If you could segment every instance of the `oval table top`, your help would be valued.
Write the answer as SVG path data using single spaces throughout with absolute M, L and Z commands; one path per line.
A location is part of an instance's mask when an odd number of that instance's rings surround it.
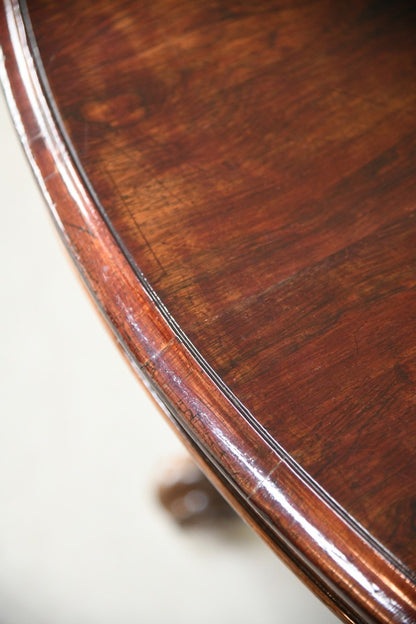
M 305 581 L 347 622 L 416 622 L 416 452 L 415 388 L 416 372 L 416 84 L 415 5 L 409 1 L 392 3 L 267 0 L 261 3 L 239 0 L 204 2 L 168 0 L 74 2 L 5 0 L 0 23 L 3 83 L 18 131 L 61 233 L 89 289 L 131 363 L 212 480 L 234 506 Z

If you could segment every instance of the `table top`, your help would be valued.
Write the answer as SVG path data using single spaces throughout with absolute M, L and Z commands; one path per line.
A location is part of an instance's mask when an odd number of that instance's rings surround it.
M 0 27 L 3 53 L 3 82 L 23 141 L 63 237 L 88 286 L 135 369 L 154 394 L 181 435 L 227 498 L 312 588 L 347 621 L 414 622 L 416 618 L 415 490 L 416 260 L 415 198 L 416 98 L 415 8 L 413 3 L 327 2 L 209 2 L 157 0 L 150 2 L 28 2 L 6 1 Z

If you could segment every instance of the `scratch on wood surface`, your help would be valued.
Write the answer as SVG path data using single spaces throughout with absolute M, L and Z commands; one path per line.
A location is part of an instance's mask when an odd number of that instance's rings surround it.
M 53 177 L 57 175 L 57 171 L 56 169 L 44 177 L 44 181 L 45 183 Z
M 41 129 L 40 131 L 39 131 L 35 134 L 29 137 L 28 138 L 28 145 L 31 146 L 33 142 L 40 138 L 44 138 L 44 134 Z
M 63 225 L 77 230 L 87 234 L 93 238 L 95 239 L 96 237 L 94 233 L 88 228 L 65 220 L 66 221 L 62 221 Z
M 268 480 L 271 476 L 277 469 L 279 467 L 283 460 L 281 458 L 265 477 L 259 481 L 253 489 L 251 493 L 248 495 L 247 500 L 250 500 L 257 492 Z
M 116 190 L 119 197 L 130 216 L 145 245 L 148 249 L 157 264 L 162 272 L 160 277 L 166 275 L 166 270 L 155 253 L 154 252 L 150 243 L 145 235 L 141 226 L 138 222 L 134 213 L 128 205 L 119 188 L 113 176 L 107 167 L 103 167 L 108 176 L 113 186 Z
M 172 337 L 160 350 L 155 353 L 144 362 L 140 367 L 142 369 L 148 369 L 149 365 L 154 364 L 155 361 L 170 347 L 172 343 L 176 341 L 176 337 Z

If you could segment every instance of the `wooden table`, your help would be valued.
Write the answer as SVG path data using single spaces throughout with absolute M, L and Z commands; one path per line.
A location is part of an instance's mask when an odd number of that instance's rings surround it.
M 60 231 L 92 295 L 139 376 L 146 383 L 191 451 L 230 502 L 331 608 L 348 622 L 416 622 L 416 452 L 415 390 L 416 368 L 416 72 L 416 7 L 411 1 L 393 3 L 266 0 L 256 3 L 245 0 L 213 1 L 71 2 L 6 0 L 1 14 L 2 78 L 17 128 Z

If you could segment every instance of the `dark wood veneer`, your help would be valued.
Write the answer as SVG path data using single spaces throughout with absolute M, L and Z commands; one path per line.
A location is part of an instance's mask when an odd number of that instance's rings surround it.
M 68 3 L 32 0 L 22 17 L 18 2 L 6 1 L 1 30 L 5 85 L 21 134 L 67 244 L 89 287 L 133 363 L 144 376 L 219 487 L 275 548 L 347 619 L 370 622 L 416 621 L 415 477 L 416 269 L 416 81 L 415 8 L 412 2 L 247 2 L 205 2 L 180 1 Z

